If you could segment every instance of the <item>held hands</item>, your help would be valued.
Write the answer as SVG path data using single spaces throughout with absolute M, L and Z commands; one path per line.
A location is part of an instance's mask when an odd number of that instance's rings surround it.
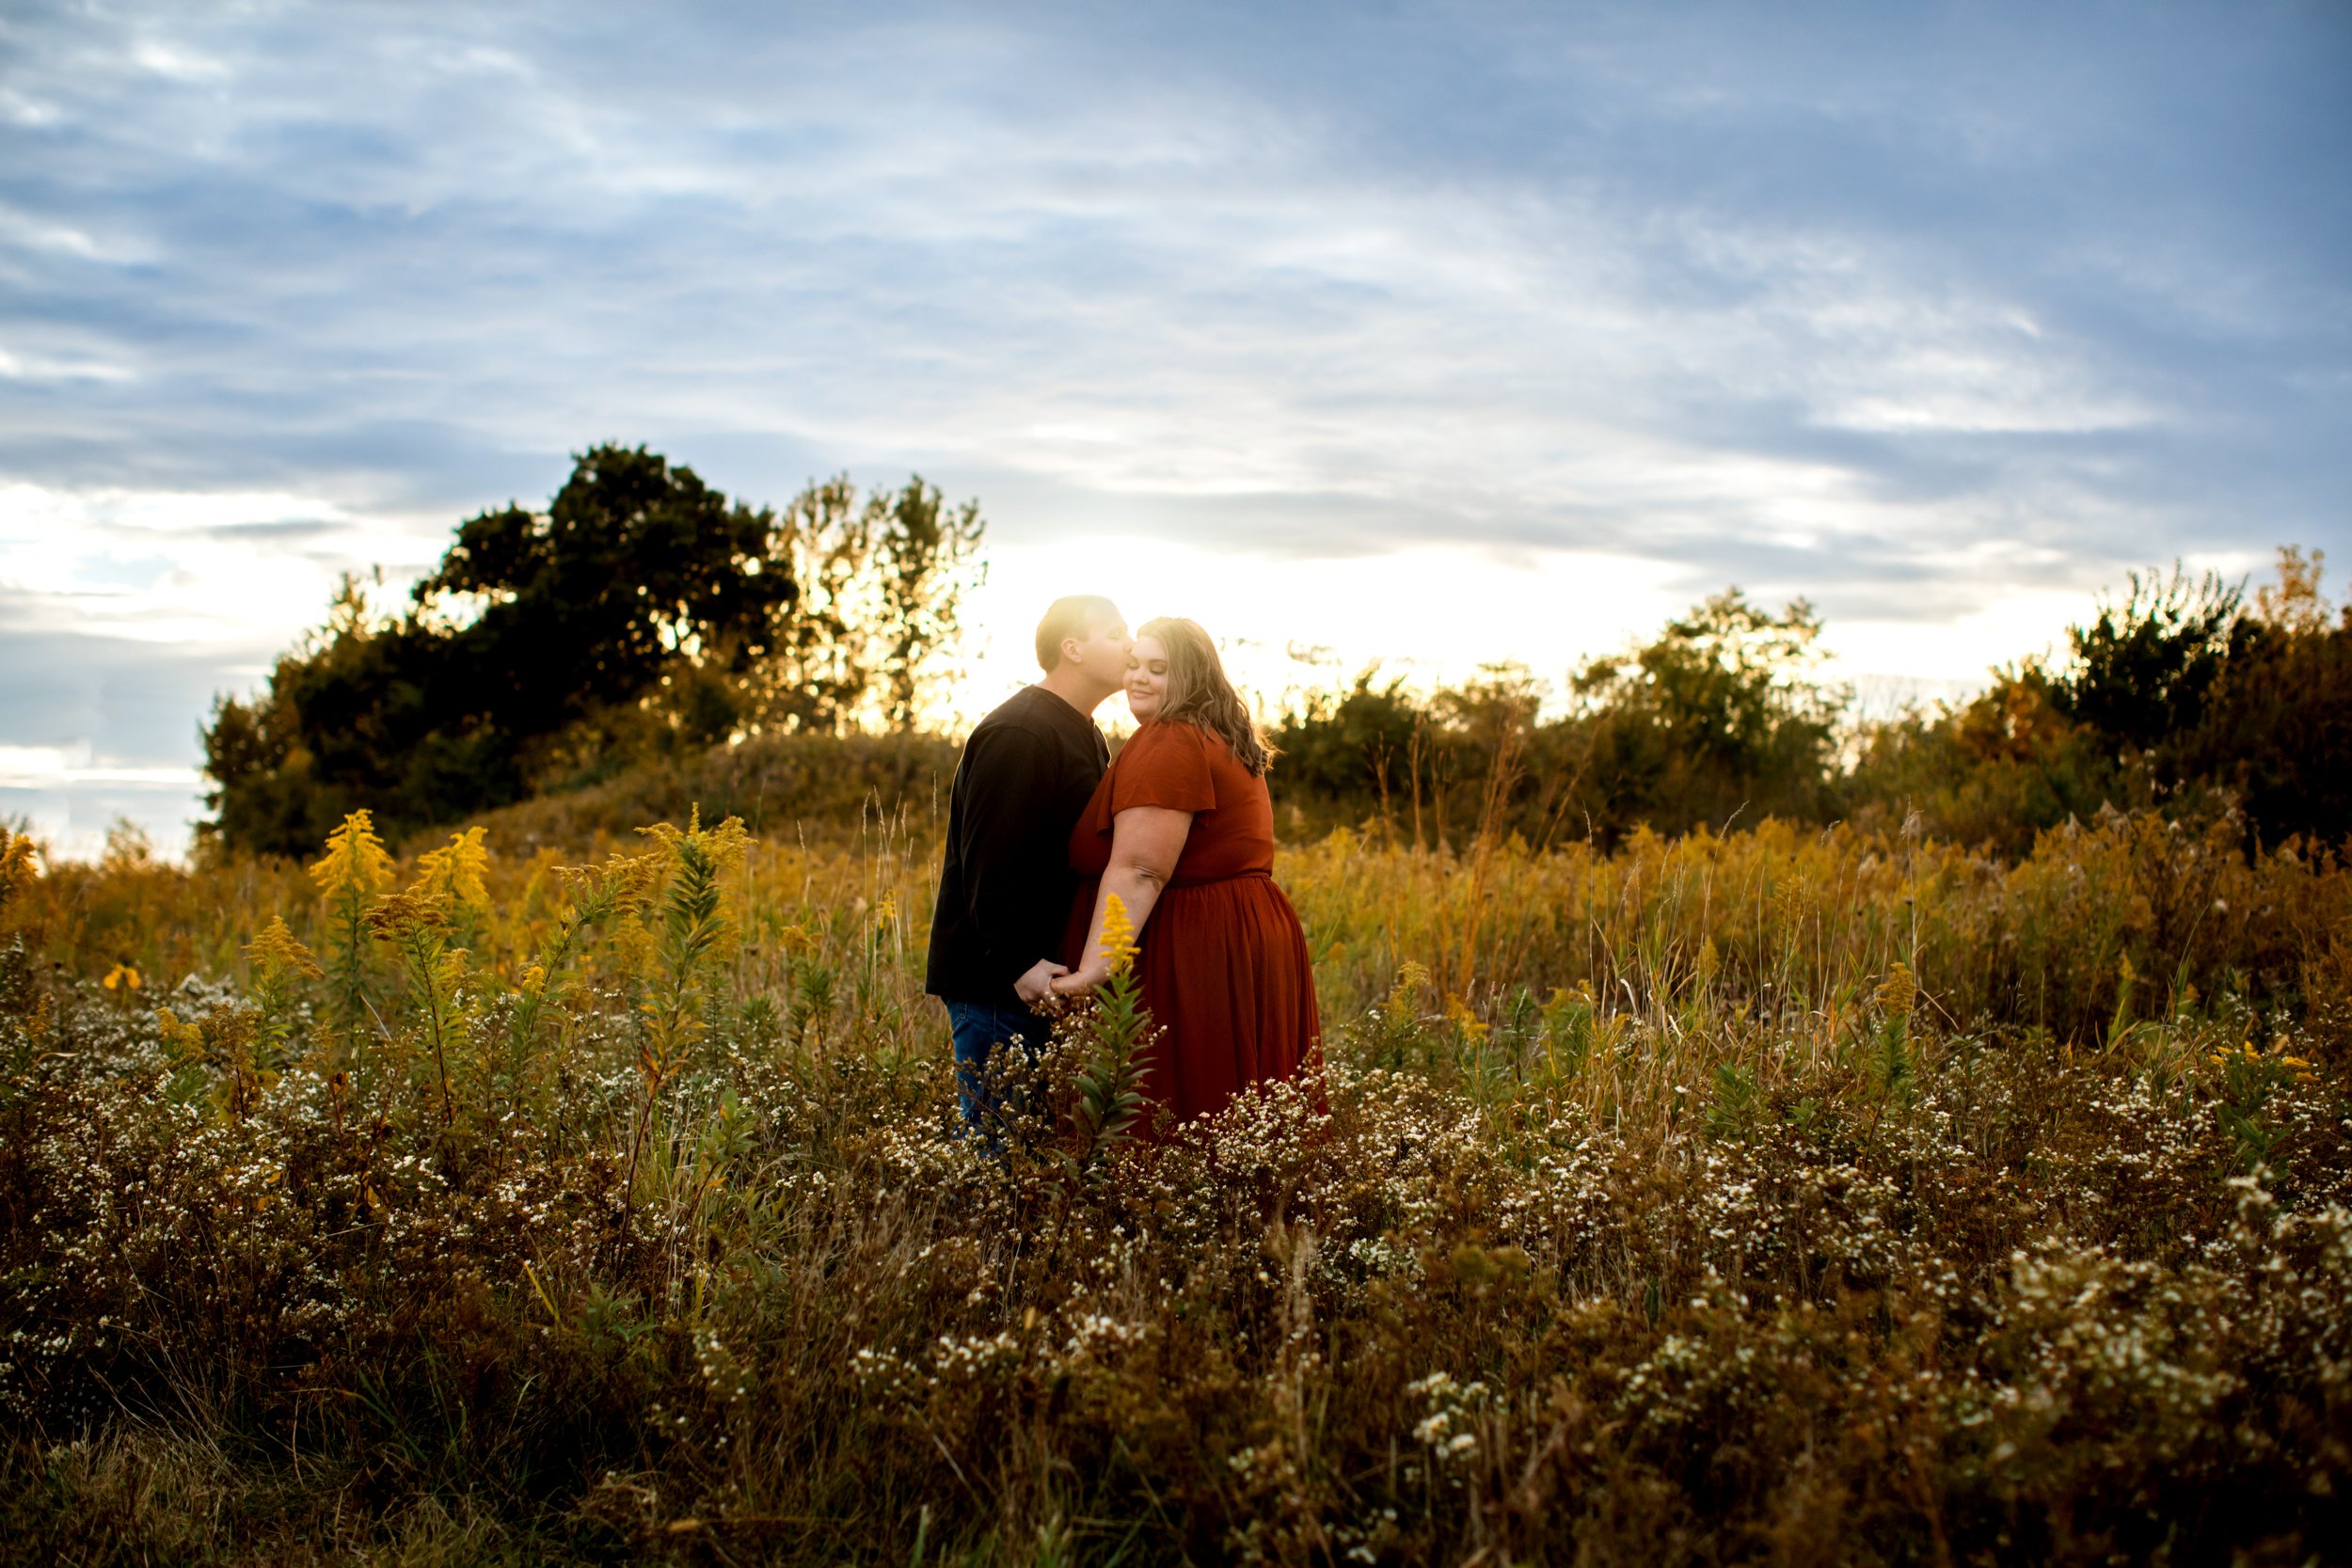
M 1014 986 L 1016 997 L 1025 1005 L 1034 1006 L 1057 991 L 1057 978 L 1070 974 L 1067 967 L 1051 959 L 1041 959 L 1016 980 Z
M 1092 963 L 1078 972 L 1064 971 L 1061 975 L 1051 982 L 1051 991 L 1057 996 L 1066 998 L 1080 998 L 1089 995 L 1096 987 L 1105 982 L 1109 978 L 1107 966 Z

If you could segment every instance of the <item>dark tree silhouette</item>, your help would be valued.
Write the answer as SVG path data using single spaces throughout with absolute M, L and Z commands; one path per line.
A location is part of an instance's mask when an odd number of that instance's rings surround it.
M 846 479 L 809 488 L 784 515 L 730 499 L 691 471 L 644 449 L 605 445 L 584 451 L 544 514 L 511 505 L 465 520 L 437 569 L 418 582 L 399 617 L 372 618 L 359 585 L 345 581 L 325 625 L 278 661 L 264 694 L 219 700 L 204 736 L 216 838 L 230 847 L 294 853 L 311 849 L 348 810 L 366 806 L 393 832 L 457 818 L 548 788 L 604 776 L 640 759 L 773 728 L 841 728 L 873 716 L 912 724 L 929 666 L 956 634 L 957 598 L 982 529 L 976 503 L 950 510 L 919 479 L 861 505 Z M 827 531 L 827 521 L 845 515 L 857 526 Z

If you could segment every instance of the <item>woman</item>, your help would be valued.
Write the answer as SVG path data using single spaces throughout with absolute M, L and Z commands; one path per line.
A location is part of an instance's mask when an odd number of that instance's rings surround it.
M 1273 756 L 1202 627 L 1188 619 L 1158 619 L 1138 629 L 1129 659 L 1124 695 L 1140 728 L 1114 759 L 1071 836 L 1071 863 L 1084 880 L 1074 911 L 1072 949 L 1084 956 L 1073 973 L 1053 983 L 1062 995 L 1084 995 L 1109 975 L 1102 937 L 1108 899 L 1116 895 L 1139 936 L 1136 965 L 1143 1000 L 1159 1030 L 1142 1088 L 1182 1122 L 1220 1110 L 1246 1085 L 1295 1076 L 1319 1052 L 1319 1019 L 1305 936 L 1292 905 L 1272 879 L 1273 813 L 1264 775 Z

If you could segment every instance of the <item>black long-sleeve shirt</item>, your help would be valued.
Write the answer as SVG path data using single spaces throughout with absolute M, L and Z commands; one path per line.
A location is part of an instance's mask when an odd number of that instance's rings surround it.
M 1032 685 L 999 705 L 976 727 L 967 741 L 954 780 L 942 873 L 930 935 L 926 990 L 948 1000 L 1015 1005 L 1014 981 L 1040 959 L 1057 956 L 1077 881 L 1068 863 L 1068 838 L 1108 764 L 1107 742 L 1092 720 L 1052 692 Z

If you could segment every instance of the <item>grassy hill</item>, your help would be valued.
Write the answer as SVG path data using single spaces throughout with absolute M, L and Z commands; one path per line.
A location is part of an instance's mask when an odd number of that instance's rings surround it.
M 683 820 L 697 804 L 707 820 L 738 816 L 755 835 L 788 835 L 808 830 L 830 835 L 867 820 L 927 833 L 944 820 L 961 745 L 949 737 L 920 733 L 885 735 L 802 735 L 764 737 L 713 748 L 687 758 L 643 763 L 602 782 L 572 791 L 538 797 L 471 819 L 488 829 L 493 842 L 515 847 L 586 847 L 655 821 Z M 438 835 L 423 834 L 419 842 L 430 845 Z

